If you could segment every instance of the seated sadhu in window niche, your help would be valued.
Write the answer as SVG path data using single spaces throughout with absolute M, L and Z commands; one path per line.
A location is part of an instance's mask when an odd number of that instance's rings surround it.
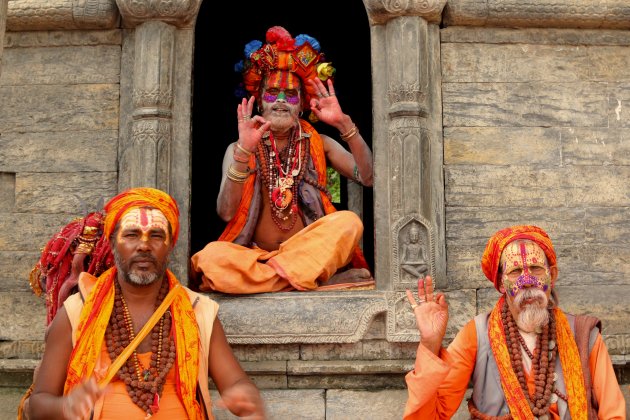
M 210 243 L 192 257 L 192 275 L 200 281 L 200 290 L 239 294 L 299 290 L 313 290 L 351 288 L 374 288 L 374 281 L 358 244 L 363 232 L 363 224 L 355 212 L 337 211 L 331 202 L 326 186 L 328 164 L 342 175 L 366 186 L 373 185 L 372 153 L 350 116 L 343 112 L 336 96 L 332 78 L 335 70 L 324 59 L 318 41 L 305 34 L 294 38 L 282 27 L 274 26 L 267 31 L 265 44 L 255 39 L 245 46 L 245 59 L 240 67 L 249 99 L 244 98 L 237 107 L 238 139 L 226 148 L 223 163 L 223 175 L 217 202 L 218 215 L 228 223 L 219 240 Z M 320 121 L 338 130 L 341 141 L 347 143 L 349 151 L 333 138 L 317 132 L 311 124 L 301 117 L 304 110 L 310 111 L 312 121 Z M 253 117 L 254 104 L 260 113 Z

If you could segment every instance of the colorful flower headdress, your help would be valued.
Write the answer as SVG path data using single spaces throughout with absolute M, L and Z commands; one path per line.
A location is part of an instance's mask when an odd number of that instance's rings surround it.
M 305 82 L 318 76 L 323 82 L 334 76 L 335 70 L 329 62 L 324 62 L 324 54 L 320 52 L 320 44 L 315 38 L 304 34 L 299 35 L 294 39 L 286 29 L 280 26 L 273 26 L 266 33 L 266 45 L 258 40 L 250 41 L 244 48 L 245 59 L 236 64 L 235 70 L 243 74 L 243 86 L 247 93 L 259 99 L 261 81 L 272 72 L 291 72 L 300 78 L 303 90 L 303 107 L 307 107 L 312 97 L 316 96 L 317 91 Z M 236 94 L 242 97 L 246 96 L 242 90 Z

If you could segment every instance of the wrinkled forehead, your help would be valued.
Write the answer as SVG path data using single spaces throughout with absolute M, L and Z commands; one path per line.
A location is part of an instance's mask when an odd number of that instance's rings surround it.
M 528 240 L 516 240 L 505 246 L 500 259 L 501 266 L 524 265 L 532 265 L 547 266 L 547 259 L 543 250 L 536 242 Z
M 121 230 L 128 229 L 139 229 L 143 231 L 148 231 L 154 228 L 162 229 L 166 232 L 169 232 L 169 222 L 163 213 L 158 209 L 146 207 L 140 208 L 132 208 L 123 215 L 119 221 Z

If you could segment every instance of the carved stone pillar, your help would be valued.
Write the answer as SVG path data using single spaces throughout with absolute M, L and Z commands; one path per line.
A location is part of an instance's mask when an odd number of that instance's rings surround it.
M 437 287 L 445 285 L 446 270 L 442 148 L 439 29 L 437 23 L 446 0 L 421 1 L 413 0 L 392 2 L 381 0 L 364 0 L 372 26 L 373 61 L 374 77 L 374 122 L 375 190 L 380 195 L 375 200 L 376 255 L 376 276 L 380 288 L 397 291 L 415 287 L 418 275 L 432 274 Z
M 171 259 L 171 268 L 183 282 L 187 278 L 190 196 L 190 175 L 192 58 L 194 35 L 194 23 L 202 0 L 116 0 L 123 22 L 123 27 L 128 28 L 123 38 L 123 57 L 121 71 L 121 117 L 119 190 L 139 186 L 155 187 L 168 192 L 178 201 L 180 212 L 180 240 Z

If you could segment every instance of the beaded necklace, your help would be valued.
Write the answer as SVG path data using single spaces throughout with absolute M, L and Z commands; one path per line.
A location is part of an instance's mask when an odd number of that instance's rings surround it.
M 506 301 L 501 309 L 501 316 L 512 368 L 517 377 L 522 390 L 533 414 L 540 420 L 550 419 L 549 410 L 550 404 L 557 402 L 557 395 L 566 400 L 566 396 L 555 389 L 554 384 L 557 378 L 555 371 L 555 363 L 557 352 L 555 318 L 553 310 L 549 310 L 549 322 L 543 326 L 542 332 L 538 333 L 536 339 L 536 346 L 533 353 L 528 348 L 518 328 Z M 529 392 L 523 366 L 521 347 L 525 350 L 532 363 L 530 374 L 535 378 L 535 392 L 532 397 Z M 469 411 L 472 419 L 493 420 L 503 420 L 512 419 L 511 414 L 500 416 L 490 416 L 479 411 L 471 398 L 468 402 Z
M 146 413 L 148 418 L 159 410 L 159 400 L 163 390 L 166 376 L 175 363 L 175 349 L 174 340 L 171 334 L 171 318 L 170 311 L 166 311 L 151 331 L 151 359 L 149 367 L 143 367 L 135 350 L 118 372 L 118 377 L 125 383 L 127 391 L 132 401 Z M 115 360 L 120 354 L 135 337 L 135 330 L 131 316 L 118 282 L 115 280 L 115 291 L 114 306 L 105 335 L 106 344 L 111 360 Z M 155 305 L 155 310 L 159 307 L 169 290 L 168 281 L 163 280 Z
M 293 130 L 286 147 L 287 152 L 286 161 L 283 162 L 277 148 L 274 136 L 271 131 L 268 138 L 258 144 L 256 151 L 263 182 L 267 187 L 271 209 L 272 220 L 281 231 L 289 231 L 294 227 L 298 214 L 298 187 L 303 177 L 306 165 L 307 153 L 309 146 L 307 138 L 297 138 L 297 130 Z M 285 224 L 289 220 L 288 226 Z

